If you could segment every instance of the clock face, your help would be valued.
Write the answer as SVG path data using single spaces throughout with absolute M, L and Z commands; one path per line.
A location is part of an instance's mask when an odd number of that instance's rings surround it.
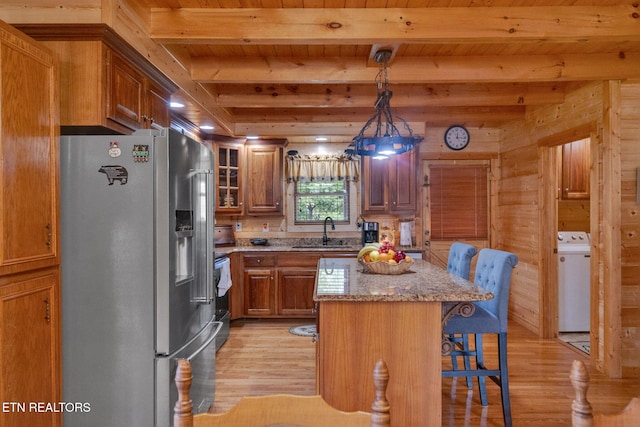
M 465 148 L 469 143 L 470 137 L 469 133 L 465 127 L 458 125 L 454 125 L 447 129 L 444 135 L 444 141 L 447 146 L 448 147 L 453 150 L 461 150 Z

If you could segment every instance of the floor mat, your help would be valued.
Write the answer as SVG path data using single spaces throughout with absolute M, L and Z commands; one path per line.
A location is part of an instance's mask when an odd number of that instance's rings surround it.
M 307 337 L 312 337 L 315 335 L 316 331 L 316 325 L 314 324 L 307 324 L 309 325 L 304 325 L 292 327 L 289 330 L 290 333 L 295 335 Z
M 577 349 L 587 354 L 590 354 L 590 337 L 589 333 L 559 333 L 559 339 L 563 341 Z
M 590 342 L 588 341 L 578 341 L 574 342 L 569 342 L 567 343 L 574 347 L 587 354 L 590 354 Z

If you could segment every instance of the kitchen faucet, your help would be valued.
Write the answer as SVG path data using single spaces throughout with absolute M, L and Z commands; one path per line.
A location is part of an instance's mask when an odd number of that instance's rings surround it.
M 335 231 L 335 225 L 333 220 L 331 217 L 327 216 L 324 220 L 324 229 L 322 241 L 323 246 L 327 246 L 328 241 L 330 240 L 327 236 L 327 220 L 331 221 L 331 229 Z

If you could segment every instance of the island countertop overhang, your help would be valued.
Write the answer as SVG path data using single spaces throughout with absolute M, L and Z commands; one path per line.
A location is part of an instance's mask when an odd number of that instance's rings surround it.
M 332 301 L 395 302 L 399 301 L 408 302 L 412 301 L 421 302 L 455 302 L 488 300 L 494 298 L 492 293 L 464 279 L 449 273 L 441 268 L 423 260 L 414 260 L 414 264 L 409 271 L 399 275 L 387 275 L 364 273 L 356 258 L 323 258 L 319 260 L 313 297 L 315 302 Z

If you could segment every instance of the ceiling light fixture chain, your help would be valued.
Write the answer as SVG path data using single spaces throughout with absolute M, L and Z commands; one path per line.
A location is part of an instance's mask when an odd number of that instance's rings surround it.
M 377 98 L 374 106 L 376 111 L 372 117 L 368 120 L 349 146 L 345 153 L 370 156 L 377 158 L 385 158 L 391 155 L 400 154 L 412 149 L 424 139 L 413 134 L 409 124 L 403 119 L 395 114 L 390 104 L 392 92 L 389 88 L 388 73 L 388 62 L 392 54 L 391 50 L 381 48 L 374 56 L 374 60 L 379 64 L 379 70 L 376 76 L 377 92 Z M 402 122 L 409 136 L 402 136 L 394 121 L 394 117 L 397 122 Z M 370 129 L 374 129 L 373 134 L 365 136 Z

